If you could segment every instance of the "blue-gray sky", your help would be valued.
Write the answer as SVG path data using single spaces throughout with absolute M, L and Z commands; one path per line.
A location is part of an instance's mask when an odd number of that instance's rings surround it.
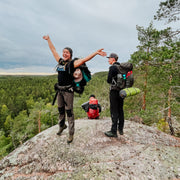
M 148 27 L 159 7 L 160 0 L 75 0 L 5 0 L 0 0 L 0 73 L 6 72 L 15 73 L 20 72 L 31 73 L 54 73 L 54 67 L 56 66 L 56 62 L 49 49 L 46 41 L 42 39 L 42 36 L 48 34 L 61 57 L 62 53 L 62 49 L 67 46 L 72 47 L 74 57 L 84 57 L 100 48 L 104 48 L 107 54 L 114 52 L 118 54 L 120 63 L 128 60 L 131 54 L 135 51 L 138 44 L 136 25 Z M 107 71 L 109 66 L 107 59 L 97 56 L 92 60 L 86 63 L 92 72 Z M 154 22 L 154 26 L 165 28 L 164 22 Z

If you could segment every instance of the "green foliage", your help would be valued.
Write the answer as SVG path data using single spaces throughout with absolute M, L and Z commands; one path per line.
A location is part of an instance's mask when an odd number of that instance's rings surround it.
M 7 116 L 9 115 L 9 111 L 8 107 L 4 104 L 5 105 L 2 105 L 0 113 L 0 129 L 4 127 L 3 125 L 5 121 Z
M 12 120 L 11 115 L 8 115 L 6 118 L 6 120 L 3 125 L 5 126 L 3 127 L 4 129 L 5 134 L 7 137 L 10 133 L 13 127 L 13 118 Z
M 6 155 L 11 151 L 12 151 L 13 148 L 11 140 L 11 137 L 7 137 L 5 136 L 3 131 L 0 131 L 0 159 L 4 157 Z
M 20 112 L 18 116 L 15 117 L 13 124 L 12 131 L 11 130 L 10 135 L 12 138 L 14 147 L 15 149 L 18 145 L 23 143 L 27 138 L 26 127 L 28 123 L 27 118 L 28 118 L 27 115 L 26 111 L 24 110 Z
M 55 93 L 54 89 L 54 85 L 57 80 L 57 76 L 1 76 L 0 79 L 0 129 L 2 133 L 0 138 L 1 142 L 0 149 L 0 157 L 5 155 L 10 152 L 20 144 L 24 142 L 38 133 L 38 125 L 39 111 L 41 114 L 41 131 L 57 123 L 57 107 L 53 107 L 49 102 L 52 102 Z
M 138 32 L 138 39 L 140 43 L 140 44 L 139 48 L 142 49 L 142 47 L 145 51 L 147 48 L 149 53 L 151 49 L 159 44 L 161 39 L 161 33 L 153 27 L 153 23 L 151 22 L 149 26 L 145 29 L 144 27 L 140 26 L 137 25 L 136 28 Z
M 157 128 L 161 131 L 166 132 L 169 130 L 168 123 L 165 119 L 160 119 L 157 124 Z
M 10 112 L 11 110 L 11 114 L 13 118 L 18 115 L 20 111 L 25 110 L 29 111 L 34 102 L 39 100 L 40 99 L 45 99 L 47 103 L 48 102 L 51 102 L 53 99 L 53 94 L 55 94 L 54 89 L 54 85 L 57 81 L 57 76 L 52 75 L 54 76 L 1 76 L 0 79 L 0 111 L 4 103 L 8 108 Z
M 165 0 L 167 1 L 160 2 L 159 8 L 157 12 L 155 13 L 157 13 L 154 17 L 155 20 L 160 20 L 167 19 L 168 24 L 169 23 L 173 21 L 178 21 L 180 18 L 180 17 L 178 17 L 179 14 L 180 4 L 179 0 Z
M 179 117 L 179 114 L 176 108 L 178 106 L 178 99 L 179 95 L 178 91 L 179 83 L 179 67 L 180 51 L 179 38 L 174 37 L 174 32 L 169 28 L 159 31 L 154 28 L 152 23 L 150 23 L 149 27 L 145 29 L 144 27 L 137 26 L 138 35 L 138 39 L 140 44 L 138 47 L 138 51 L 134 52 L 131 56 L 131 61 L 135 66 L 137 68 L 143 72 L 140 73 L 145 74 L 143 78 L 144 86 L 141 87 L 144 94 L 143 99 L 143 105 L 145 105 L 143 109 L 147 108 L 146 111 L 140 111 L 140 115 L 143 119 L 144 123 L 150 125 L 154 122 L 158 121 L 157 115 L 159 115 L 159 112 L 163 112 L 163 118 L 167 118 L 167 109 L 171 108 L 173 115 Z M 171 97 L 171 103 L 168 99 L 170 98 L 168 93 L 172 88 L 173 93 L 173 97 Z M 152 105 L 153 103 L 153 107 L 148 105 Z

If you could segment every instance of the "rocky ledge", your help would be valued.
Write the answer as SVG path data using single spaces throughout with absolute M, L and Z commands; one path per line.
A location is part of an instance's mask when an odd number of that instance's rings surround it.
M 28 179 L 38 180 L 45 179 L 50 180 L 59 179 L 63 180 L 72 179 L 79 180 L 88 179 L 97 180 L 95 179 L 128 180 L 142 180 L 148 179 L 155 180 L 166 180 L 170 179 L 174 180 L 180 178 L 180 138 L 176 138 L 162 132 L 158 131 L 154 128 L 130 121 L 125 121 L 124 135 L 118 135 L 118 138 L 109 138 L 104 135 L 105 131 L 110 130 L 111 122 L 110 118 L 106 118 L 101 120 L 90 120 L 84 119 L 76 120 L 74 141 L 71 144 L 67 144 L 68 130 L 64 130 L 61 136 L 57 136 L 56 133 L 58 129 L 57 125 L 50 128 L 40 133 L 22 145 L 0 161 L 0 179 L 15 180 L 30 180 Z

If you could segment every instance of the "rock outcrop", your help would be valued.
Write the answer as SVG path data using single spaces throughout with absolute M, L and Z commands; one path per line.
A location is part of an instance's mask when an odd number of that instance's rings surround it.
M 63 131 L 62 136 L 57 136 L 56 133 L 58 129 L 57 125 L 50 128 L 40 133 L 22 145 L 0 161 L 0 179 L 8 179 L 27 180 L 32 179 L 37 180 L 46 179 L 50 180 L 59 179 L 63 180 L 72 179 L 79 180 L 88 179 L 127 180 L 142 180 L 149 179 L 153 180 L 180 179 L 180 139 L 166 134 L 155 129 L 132 121 L 125 121 L 124 135 L 120 136 L 118 133 L 118 138 L 109 138 L 104 135 L 105 131 L 110 130 L 111 120 L 108 118 L 101 120 L 90 120 L 84 119 L 76 120 L 74 141 L 70 144 L 67 144 L 68 130 Z

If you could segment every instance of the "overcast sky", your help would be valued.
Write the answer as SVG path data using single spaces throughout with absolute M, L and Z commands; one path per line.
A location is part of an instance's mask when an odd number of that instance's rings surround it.
M 164 22 L 154 22 L 153 17 L 156 13 L 162 0 L 80 0 L 0 0 L 0 73 L 5 72 L 27 72 L 39 72 L 54 73 L 54 67 L 56 66 L 56 62 L 48 47 L 47 41 L 43 40 L 41 36 L 48 34 L 56 48 L 60 56 L 64 47 L 68 46 L 72 48 L 74 57 L 84 57 L 102 47 L 108 54 L 114 52 L 118 54 L 120 63 L 128 60 L 131 54 L 137 50 L 136 47 L 138 45 L 136 25 L 142 26 L 146 28 L 148 27 L 151 21 L 153 21 L 155 28 L 165 28 Z M 92 72 L 107 71 L 109 67 L 107 59 L 99 56 L 97 56 L 86 64 Z

